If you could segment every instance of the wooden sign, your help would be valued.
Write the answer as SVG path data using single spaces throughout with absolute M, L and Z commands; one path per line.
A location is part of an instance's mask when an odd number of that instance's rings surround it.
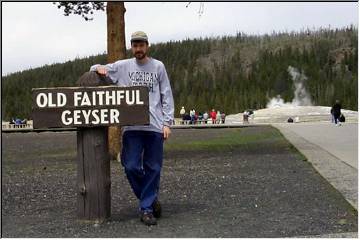
M 106 126 L 113 125 L 149 125 L 149 100 L 147 87 L 140 86 L 132 87 L 100 86 L 102 87 L 73 87 L 51 88 L 42 88 L 32 89 L 32 116 L 34 129 L 41 128 L 57 128 L 80 127 Z

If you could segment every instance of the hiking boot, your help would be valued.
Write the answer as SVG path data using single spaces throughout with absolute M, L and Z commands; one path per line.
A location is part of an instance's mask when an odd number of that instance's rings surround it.
M 155 225 L 157 224 L 156 217 L 155 219 L 154 215 L 150 212 L 145 213 L 147 212 L 143 213 L 142 212 L 140 220 L 146 225 L 148 226 Z
M 160 202 L 157 200 L 155 200 L 152 205 L 153 211 L 153 216 L 156 218 L 160 218 L 162 214 L 162 210 Z

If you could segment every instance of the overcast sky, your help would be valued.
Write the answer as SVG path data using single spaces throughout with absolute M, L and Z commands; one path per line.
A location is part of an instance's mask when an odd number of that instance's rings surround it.
M 358 3 L 354 2 L 336 3 L 327 2 L 321 3 L 273 3 L 242 3 L 238 2 L 232 3 L 204 3 L 204 12 L 200 18 L 198 14 L 200 3 L 194 1 L 186 8 L 187 2 L 181 3 L 145 3 L 136 2 L 124 4 L 127 9 L 125 16 L 127 48 L 129 45 L 129 38 L 132 32 L 142 30 L 148 34 L 150 43 L 164 42 L 172 40 L 209 36 L 234 35 L 238 31 L 257 34 L 270 33 L 274 31 L 288 31 L 322 27 L 343 27 L 352 24 L 358 26 Z M 51 3 L 2 2 L 2 75 L 21 70 L 74 59 L 74 58 L 100 54 L 106 52 L 106 13 L 102 11 L 94 13 L 94 20 L 87 22 L 79 16 L 63 16 L 63 12 Z

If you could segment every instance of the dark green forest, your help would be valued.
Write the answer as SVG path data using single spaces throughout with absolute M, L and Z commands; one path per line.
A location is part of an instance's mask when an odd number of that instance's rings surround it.
M 172 86 L 175 103 L 175 116 L 183 105 L 189 111 L 191 107 L 201 112 L 213 108 L 223 111 L 227 114 L 238 113 L 250 108 L 255 109 L 265 108 L 269 99 L 279 94 L 286 101 L 291 101 L 294 96 L 294 88 L 293 81 L 288 71 L 289 66 L 294 67 L 307 77 L 304 84 L 312 99 L 314 105 L 331 106 L 337 98 L 341 101 L 343 108 L 357 110 L 358 58 L 358 41 L 357 28 L 353 26 L 340 29 L 329 29 L 305 30 L 298 32 L 275 32 L 271 34 L 259 35 L 249 35 L 239 32 L 232 36 L 209 38 L 190 39 L 154 44 L 150 46 L 150 56 L 160 60 L 165 64 Z M 2 120 L 8 120 L 12 117 L 31 118 L 31 88 L 76 86 L 76 82 L 83 73 L 89 70 L 90 66 L 97 63 L 106 64 L 106 55 L 102 54 L 57 64 L 47 65 L 37 68 L 14 73 L 2 77 Z M 127 56 L 131 57 L 129 50 Z

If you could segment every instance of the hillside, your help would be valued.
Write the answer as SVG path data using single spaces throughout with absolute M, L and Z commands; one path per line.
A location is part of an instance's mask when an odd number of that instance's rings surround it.
M 188 110 L 192 107 L 201 112 L 213 108 L 224 111 L 228 114 L 241 112 L 248 108 L 257 109 L 265 108 L 270 99 L 280 94 L 285 101 L 291 101 L 294 97 L 295 85 L 300 84 L 308 94 L 313 105 L 330 106 L 338 98 L 345 109 L 357 110 L 358 53 L 358 43 L 357 28 L 351 26 L 343 29 L 319 29 L 315 31 L 305 30 L 300 32 L 282 33 L 275 33 L 261 36 L 249 35 L 239 32 L 233 36 L 226 36 L 214 38 L 189 39 L 151 45 L 151 56 L 164 62 L 172 85 L 176 106 L 175 115 L 183 105 Z M 31 110 L 31 89 L 41 87 L 74 86 L 77 79 L 95 63 L 106 64 L 106 54 L 81 59 L 77 59 L 60 64 L 54 64 L 11 74 L 2 78 L 2 120 L 8 120 L 12 117 L 30 118 Z M 297 71 L 302 75 L 301 80 L 293 78 L 290 68 Z

